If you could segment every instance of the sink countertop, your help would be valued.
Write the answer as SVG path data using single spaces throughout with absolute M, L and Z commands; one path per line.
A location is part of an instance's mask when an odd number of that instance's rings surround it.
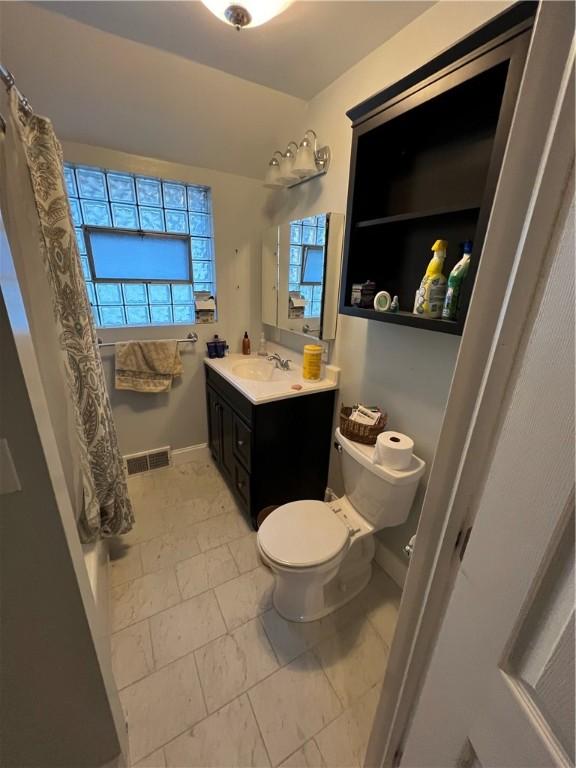
M 314 382 L 305 381 L 302 377 L 302 355 L 294 351 L 268 342 L 268 355 L 278 352 L 283 359 L 291 359 L 291 371 L 283 371 L 275 368 L 275 363 L 254 353 L 250 356 L 239 354 L 230 354 L 223 358 L 205 358 L 204 363 L 217 372 L 255 405 L 288 398 L 297 397 L 318 392 L 338 389 L 340 368 L 329 365 L 322 364 L 322 379 Z M 271 380 L 257 380 L 240 376 L 233 368 L 243 367 L 253 370 L 267 372 L 269 365 Z M 295 383 L 302 386 L 301 390 L 290 389 Z

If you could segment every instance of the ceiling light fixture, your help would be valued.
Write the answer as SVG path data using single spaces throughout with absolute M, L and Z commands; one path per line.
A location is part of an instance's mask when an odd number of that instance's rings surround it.
M 263 24 L 282 12 L 291 4 L 292 0 L 240 0 L 240 2 L 230 2 L 230 0 L 202 0 L 203 3 L 215 16 L 233 26 L 238 30 Z

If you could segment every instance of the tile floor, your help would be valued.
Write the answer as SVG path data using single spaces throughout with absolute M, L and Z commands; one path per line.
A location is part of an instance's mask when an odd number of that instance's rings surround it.
M 254 536 L 212 462 L 206 458 L 129 479 L 136 516 L 136 528 L 111 546 L 112 618 L 112 655 L 114 672 L 128 723 L 132 764 L 141 768 L 250 768 L 259 766 L 350 768 L 361 766 L 395 625 L 400 593 L 395 584 L 375 565 L 373 579 L 362 594 L 334 614 L 314 623 L 296 624 L 282 620 L 270 603 L 274 576 L 258 559 Z

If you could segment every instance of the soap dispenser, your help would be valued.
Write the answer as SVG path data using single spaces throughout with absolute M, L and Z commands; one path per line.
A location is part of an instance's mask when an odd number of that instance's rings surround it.
M 266 341 L 265 334 L 266 333 L 262 332 L 260 338 L 258 353 L 259 356 L 267 356 L 267 345 Z
M 247 332 L 246 330 L 243 338 L 242 341 L 242 354 L 245 355 L 249 356 L 251 353 L 251 346 L 249 337 Z

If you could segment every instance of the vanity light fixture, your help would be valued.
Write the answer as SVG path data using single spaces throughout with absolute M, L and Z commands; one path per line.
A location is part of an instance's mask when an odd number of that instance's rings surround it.
M 202 0 L 203 4 L 218 18 L 235 27 L 238 31 L 244 28 L 258 26 L 263 24 L 282 12 L 291 4 L 292 0 L 242 0 L 236 3 L 229 0 Z
M 308 129 L 298 148 L 295 162 L 293 170 L 296 175 L 300 178 L 304 178 L 312 174 L 316 173 L 317 169 L 316 153 L 317 137 L 316 133 L 312 129 Z M 313 136 L 313 145 L 310 137 Z
M 291 140 L 284 154 L 277 150 L 270 161 L 265 179 L 264 186 L 271 188 L 278 188 L 283 186 L 289 189 L 326 173 L 330 163 L 331 154 L 328 145 L 317 149 L 317 134 L 310 128 L 305 134 L 299 145 Z
M 292 140 L 288 145 L 286 151 L 282 156 L 280 163 L 280 172 L 279 181 L 285 185 L 288 186 L 297 181 L 300 178 L 293 171 L 296 154 L 298 150 L 298 145 Z
M 265 187 L 273 189 L 281 188 L 286 185 L 280 181 L 280 161 L 283 157 L 282 153 L 278 150 L 276 150 L 269 163 L 264 183 Z

